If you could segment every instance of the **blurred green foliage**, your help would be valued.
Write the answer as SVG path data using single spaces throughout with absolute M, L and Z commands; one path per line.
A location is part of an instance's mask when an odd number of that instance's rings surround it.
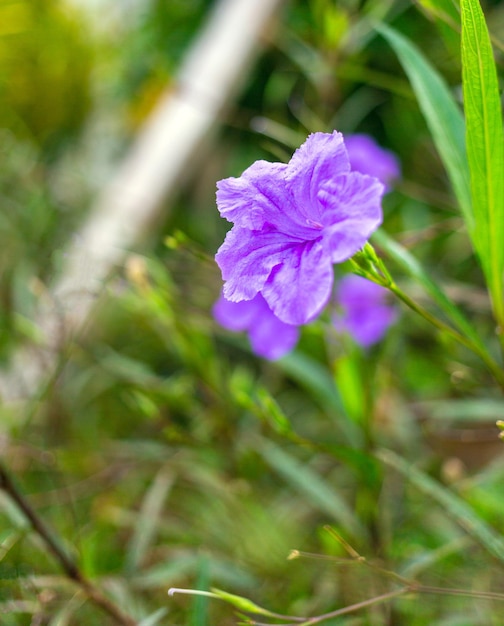
M 52 155 L 63 142 L 68 142 L 82 126 L 90 112 L 91 98 L 89 81 L 93 62 L 92 50 L 82 17 L 65 4 L 58 1 L 49 3 L 42 0 L 3 0 L 0 4 L 0 119 L 3 127 L 10 128 L 18 137 L 35 142 L 39 145 L 44 155 Z
M 267 46 L 220 131 L 211 156 L 177 197 L 175 206 L 148 246 L 131 253 L 108 287 L 108 297 L 87 333 L 66 347 L 61 369 L 42 394 L 0 410 L 0 452 L 20 488 L 92 580 L 128 613 L 147 624 L 234 624 L 237 620 L 230 606 L 207 598 L 167 597 L 168 587 L 224 588 L 283 615 L 315 615 L 371 598 L 391 588 L 385 576 L 358 563 L 336 561 L 349 556 L 324 526 L 331 524 L 357 551 L 383 567 L 430 585 L 485 591 L 502 589 L 503 565 L 482 539 L 489 527 L 497 534 L 504 522 L 501 491 L 504 469 L 492 423 L 502 415 L 502 402 L 478 360 L 405 310 L 385 341 L 365 355 L 323 321 L 306 328 L 296 352 L 274 364 L 252 356 L 245 339 L 217 328 L 210 314 L 222 282 L 212 258 L 228 227 L 214 208 L 215 180 L 239 173 L 256 158 L 283 159 L 313 130 L 367 131 L 402 160 L 403 180 L 384 200 L 385 229 L 420 260 L 433 279 L 444 284 L 468 317 L 490 337 L 493 329 L 483 282 L 443 169 L 411 89 L 391 48 L 372 26 L 380 19 L 417 41 L 457 94 L 460 89 L 459 35 L 451 23 L 458 18 L 450 2 L 294 0 L 286 5 Z M 214 3 L 150 0 L 108 29 L 96 29 L 96 16 L 64 1 L 3 0 L 0 4 L 0 357 L 6 362 L 18 346 L 36 342 L 33 312 L 38 299 L 65 261 L 62 251 L 84 214 L 97 186 L 96 162 L 109 171 L 176 72 L 181 59 Z M 0 622 L 6 626 L 112 624 L 112 620 L 76 591 L 8 497 L 0 492 Z M 485 626 L 502 623 L 500 603 L 481 599 L 412 595 L 329 621 L 333 625 Z M 415 481 L 379 456 L 381 448 L 391 448 L 416 467 Z M 441 497 L 445 492 L 465 502 L 478 522 L 472 536 L 464 532 L 459 508 Z M 474 400 L 469 418 L 481 427 L 480 438 L 461 427 L 456 418 L 467 397 Z M 430 306 L 425 294 L 391 262 L 404 287 Z M 490 25 L 502 18 L 502 5 L 487 6 Z M 292 549 L 320 555 L 286 559 Z

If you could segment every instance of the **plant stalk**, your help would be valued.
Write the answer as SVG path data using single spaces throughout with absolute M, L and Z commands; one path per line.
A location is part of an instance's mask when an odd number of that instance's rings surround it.
M 77 584 L 91 601 L 111 617 L 121 626 L 136 626 L 137 622 L 125 613 L 112 601 L 107 597 L 84 575 L 75 562 L 71 559 L 41 518 L 15 484 L 5 466 L 0 461 L 0 487 L 15 503 L 29 522 L 33 529 L 41 538 L 54 558 L 60 565 L 67 577 Z

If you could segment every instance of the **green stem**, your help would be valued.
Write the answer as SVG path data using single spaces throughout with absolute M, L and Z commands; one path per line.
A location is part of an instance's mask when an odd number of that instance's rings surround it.
M 481 358 L 500 386 L 504 391 L 504 372 L 497 362 L 484 350 L 470 339 L 464 336 L 443 322 L 421 306 L 406 294 L 393 282 L 385 286 L 411 309 L 420 315 L 427 321 L 440 330 L 455 340 L 475 353 Z
M 397 296 L 401 301 L 431 324 L 480 357 L 499 385 L 504 391 L 504 371 L 483 346 L 472 339 L 463 335 L 432 314 L 416 302 L 399 288 L 381 258 L 379 258 L 371 244 L 367 243 L 360 254 L 355 256 L 352 260 L 355 272 L 386 288 Z M 504 335 L 499 336 L 504 340 Z

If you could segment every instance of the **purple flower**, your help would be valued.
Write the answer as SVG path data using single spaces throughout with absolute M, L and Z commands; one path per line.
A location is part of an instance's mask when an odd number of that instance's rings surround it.
M 333 264 L 347 260 L 363 246 L 382 221 L 381 198 L 385 187 L 376 179 L 357 172 L 352 172 L 342 135 L 336 131 L 331 134 L 315 133 L 296 151 L 288 164 L 257 161 L 238 178 L 228 178 L 218 182 L 217 205 L 222 216 L 234 224 L 216 255 L 216 260 L 223 274 L 225 298 L 234 302 L 250 300 L 260 292 L 275 315 L 287 324 L 301 325 L 315 318 L 327 303 L 333 286 Z
M 222 295 L 213 307 L 213 315 L 218 323 L 229 330 L 236 331 L 248 331 L 250 341 L 252 349 L 256 354 L 270 360 L 276 360 L 291 351 L 295 346 L 299 337 L 299 331 L 297 327 L 280 321 L 273 313 L 262 296 L 258 294 L 252 299 L 247 301 L 233 302 L 226 299 Z
M 364 134 L 345 135 L 345 142 L 352 170 L 358 171 L 375 177 L 382 181 L 386 186 L 388 192 L 392 183 L 396 180 L 400 178 L 401 172 L 399 161 L 393 152 L 382 148 L 378 145 L 372 137 Z
M 386 289 L 362 277 L 355 275 L 347 275 L 339 282 L 336 292 L 336 298 L 343 314 L 334 318 L 334 325 L 338 331 L 349 333 L 358 344 L 366 348 L 381 340 L 389 327 L 398 318 L 396 309 L 387 304 L 386 298 L 388 293 Z

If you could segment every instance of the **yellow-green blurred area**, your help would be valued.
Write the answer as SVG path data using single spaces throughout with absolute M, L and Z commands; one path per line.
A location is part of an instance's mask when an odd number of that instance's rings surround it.
M 62 327 L 56 342 L 56 368 L 44 383 L 16 401 L 0 406 L 0 457 L 29 502 L 90 580 L 142 626 L 230 626 L 242 620 L 228 604 L 205 597 L 167 596 L 169 587 L 227 590 L 283 615 L 312 616 L 369 600 L 398 587 L 389 571 L 431 586 L 500 593 L 504 584 L 501 530 L 504 526 L 502 450 L 494 428 L 504 405 L 479 359 L 405 309 L 384 341 L 367 352 L 334 333 L 329 317 L 303 328 L 299 346 L 291 355 L 273 364 L 253 356 L 246 337 L 219 329 L 210 312 L 223 284 L 213 257 L 230 225 L 219 217 L 215 204 L 215 181 L 242 173 L 255 159 L 286 160 L 311 131 L 366 132 L 400 157 L 403 178 L 384 200 L 384 231 L 404 246 L 447 291 L 490 343 L 495 338 L 488 297 L 448 180 L 406 76 L 392 50 L 372 25 L 382 21 L 417 43 L 460 101 L 458 12 L 450 0 L 290 0 L 264 30 L 257 58 L 242 74 L 242 86 L 216 123 L 209 151 L 160 209 L 160 217 L 146 237 L 130 246 L 104 288 L 105 296 L 78 337 Z M 52 303 L 51 286 L 70 263 L 66 251 L 163 95 L 175 88 L 182 61 L 202 31 L 218 0 L 0 0 L 0 377 L 24 349 L 45 364 L 38 307 Z M 0 491 L 0 625 L 5 626 L 111 626 L 116 623 L 73 584 L 9 497 Z M 495 626 L 502 624 L 502 602 L 471 597 L 411 594 L 326 621 L 329 626 Z M 386 260 L 401 286 L 436 314 L 440 313 L 424 291 L 399 264 Z M 503 3 L 483 3 L 490 26 L 502 23 Z M 338 535 L 377 567 L 353 559 Z M 398 457 L 380 454 L 387 447 Z
M 127 106 L 131 108 L 132 117 L 137 121 L 147 112 L 155 97 L 170 78 L 210 2 L 202 0 L 136 3 L 97 3 L 94 9 L 85 3 L 41 0 L 2 0 L 0 7 L 0 126 L 11 129 L 17 137 L 36 142 L 45 153 L 52 154 L 82 129 L 96 104 L 95 84 L 106 76 L 113 81 L 117 96 L 128 97 Z
M 0 122 L 2 126 L 10 128 L 18 138 L 33 140 L 44 149 L 48 150 L 79 131 L 90 111 L 91 90 L 90 77 L 95 49 L 87 26 L 79 12 L 61 2 L 1 0 L 0 9 Z

